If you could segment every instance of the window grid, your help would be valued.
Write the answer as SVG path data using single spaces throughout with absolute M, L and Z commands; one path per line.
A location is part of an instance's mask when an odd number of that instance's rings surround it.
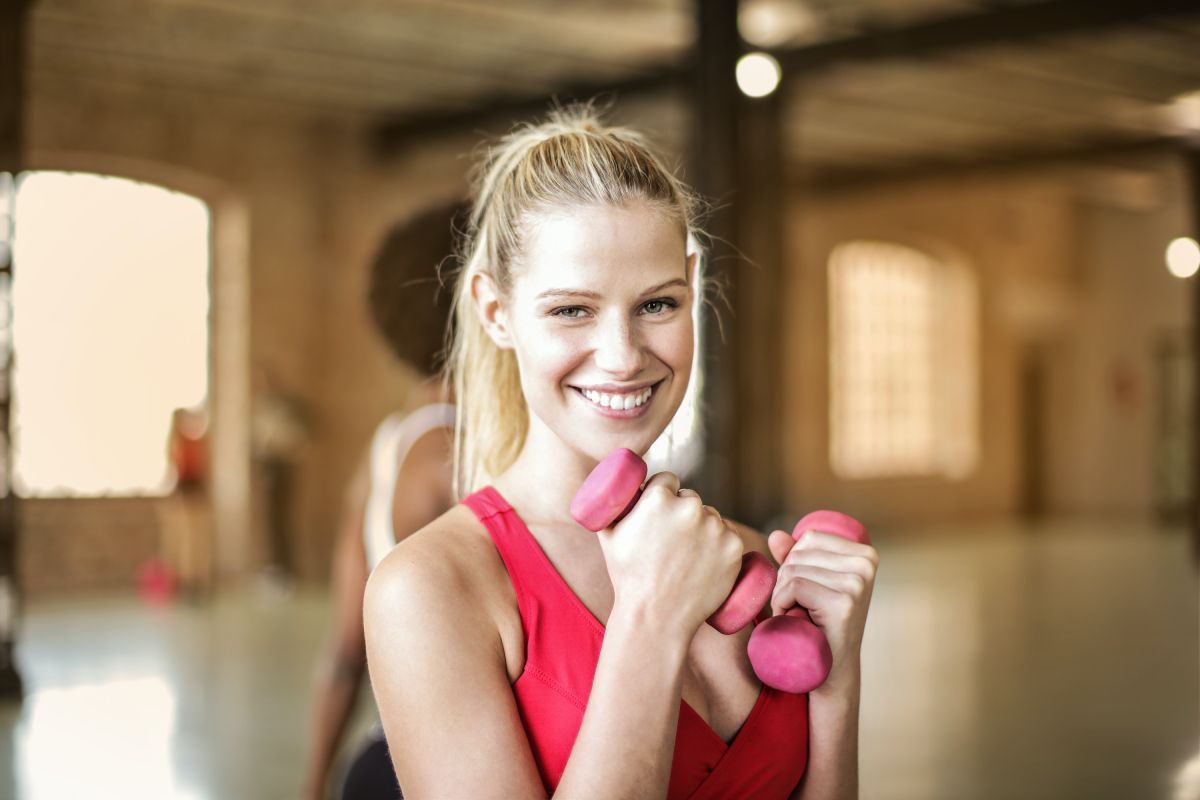
M 835 248 L 829 263 L 830 319 L 830 459 L 835 473 L 844 478 L 876 478 L 943 474 L 959 477 L 971 470 L 977 457 L 975 321 L 977 314 L 970 274 L 910 248 L 882 242 L 851 242 Z

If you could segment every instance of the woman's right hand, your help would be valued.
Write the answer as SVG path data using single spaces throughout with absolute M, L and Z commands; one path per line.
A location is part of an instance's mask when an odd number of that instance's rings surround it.
M 698 494 L 690 489 L 680 490 L 679 477 L 667 471 L 655 475 L 648 481 L 637 504 L 619 523 L 598 533 L 614 590 L 614 610 L 619 607 L 636 609 L 681 627 L 690 636 L 726 598 L 731 590 L 740 568 L 743 546 L 740 536 L 726 524 L 716 510 L 703 504 Z

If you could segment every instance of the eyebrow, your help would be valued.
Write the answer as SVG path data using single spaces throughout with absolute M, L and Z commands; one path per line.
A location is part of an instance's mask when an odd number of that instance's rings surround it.
M 534 299 L 539 300 L 548 298 L 581 297 L 596 299 L 600 297 L 599 293 L 581 289 L 552 289 L 541 292 Z M 676 278 L 657 285 L 642 292 L 642 296 L 652 294 L 676 286 L 686 287 L 688 284 L 685 278 Z

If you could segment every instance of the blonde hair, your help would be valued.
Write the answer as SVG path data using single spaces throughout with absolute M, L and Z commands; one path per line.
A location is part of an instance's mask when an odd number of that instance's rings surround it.
M 681 237 L 696 233 L 697 200 L 653 152 L 642 135 L 628 128 L 604 126 L 592 105 L 578 105 L 552 111 L 542 124 L 520 126 L 489 149 L 476 174 L 473 204 L 463 243 L 456 287 L 447 366 L 458 406 L 455 434 L 455 490 L 459 497 L 476 490 L 510 466 L 519 453 L 527 434 L 528 414 L 514 352 L 496 347 L 477 316 L 470 290 L 474 275 L 487 274 L 503 295 L 511 291 L 515 267 L 520 261 L 529 224 L 540 214 L 570 206 L 623 205 L 631 201 L 644 201 L 680 225 Z

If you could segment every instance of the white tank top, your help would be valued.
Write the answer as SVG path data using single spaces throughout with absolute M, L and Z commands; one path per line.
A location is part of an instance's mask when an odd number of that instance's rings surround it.
M 404 461 L 415 442 L 428 432 L 440 427 L 453 427 L 455 420 L 455 406 L 448 404 L 438 403 L 423 406 L 406 415 L 399 412 L 391 414 L 379 424 L 372 439 L 369 466 L 370 485 L 364 519 L 363 532 L 368 569 L 372 571 L 396 544 L 392 509 L 396 480 Z

